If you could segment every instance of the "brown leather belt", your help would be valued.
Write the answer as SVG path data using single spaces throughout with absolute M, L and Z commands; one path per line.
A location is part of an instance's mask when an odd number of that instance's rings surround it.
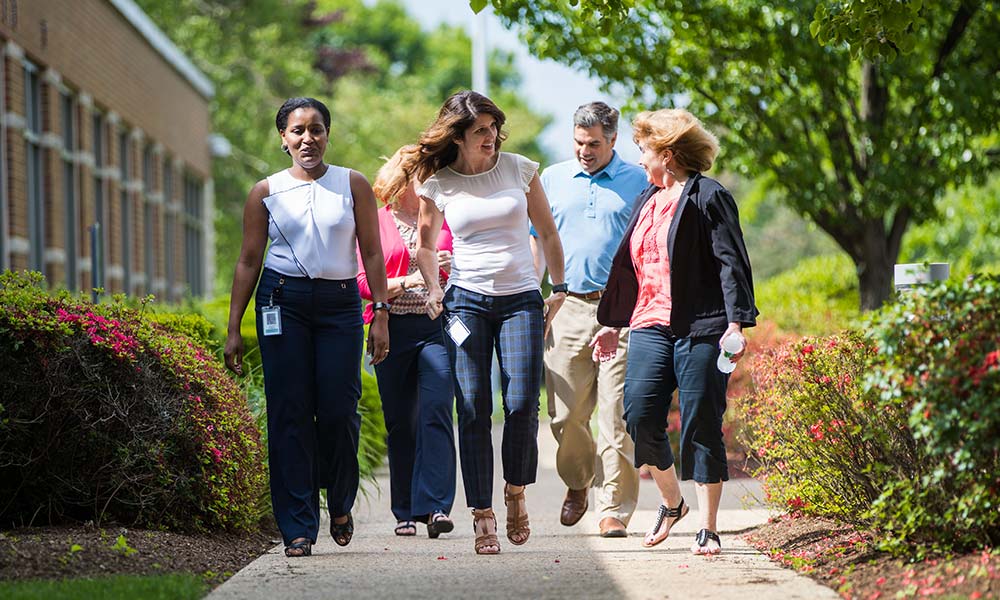
M 568 295 L 585 300 L 598 300 L 603 296 L 604 290 L 598 290 L 591 292 L 587 293 L 583 293 L 575 292 L 571 291 L 567 292 Z

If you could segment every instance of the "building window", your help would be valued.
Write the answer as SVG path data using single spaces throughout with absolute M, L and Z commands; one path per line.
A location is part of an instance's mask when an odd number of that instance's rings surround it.
M 167 299 L 173 299 L 173 291 L 175 280 L 175 249 L 176 219 L 172 210 L 174 185 L 173 178 L 173 170 L 168 161 L 164 160 L 163 199 L 164 230 L 163 239 L 166 288 L 166 295 Z
M 204 262 L 203 247 L 203 195 L 201 181 L 191 176 L 186 176 L 184 184 L 184 196 L 185 272 L 186 282 L 192 295 L 199 296 L 204 293 L 203 284 Z
M 129 153 L 130 147 L 128 131 L 122 130 L 119 134 L 119 155 L 120 225 L 121 259 L 123 274 L 123 287 L 126 294 L 132 293 L 132 267 L 131 260 L 132 238 L 131 232 L 132 226 L 128 187 L 129 175 Z
M 45 214 L 42 187 L 43 183 L 41 138 L 42 132 L 42 102 L 38 69 L 34 64 L 24 62 L 24 107 L 26 120 L 24 134 L 26 150 L 26 162 L 29 239 L 29 268 L 45 273 L 44 253 L 46 244 L 45 233 Z
M 7 238 L 8 234 L 7 217 L 8 206 L 7 201 L 6 157 L 7 129 L 3 118 L 0 122 L 0 269 L 9 268 L 7 249 Z M 7 110 L 6 105 L 6 68 L 0 68 L 0 115 L 5 115 Z
M 143 152 L 143 188 L 144 192 L 143 207 L 143 259 L 147 293 L 152 293 L 155 270 L 155 256 L 156 242 L 154 234 L 154 208 L 151 196 L 154 191 L 154 163 L 155 159 L 152 146 L 147 144 Z
M 63 139 L 63 178 L 65 210 L 65 223 L 66 281 L 67 289 L 75 291 L 78 287 L 79 220 L 77 190 L 77 170 L 75 162 L 75 153 L 77 149 L 77 122 L 73 98 L 67 92 L 60 95 L 62 141 Z
M 98 226 L 97 247 L 91 247 L 91 259 L 94 272 L 92 278 L 100 288 L 106 288 L 105 278 L 109 247 L 108 242 L 109 238 L 107 214 L 108 195 L 104 169 L 107 163 L 106 157 L 107 145 L 104 116 L 99 113 L 94 113 L 92 117 L 93 140 L 92 149 L 94 160 L 93 182 L 94 188 L 94 205 L 93 224 Z

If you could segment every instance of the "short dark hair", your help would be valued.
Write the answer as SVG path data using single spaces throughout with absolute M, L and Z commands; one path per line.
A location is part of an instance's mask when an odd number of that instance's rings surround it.
M 312 108 L 318 111 L 321 115 L 325 126 L 328 132 L 331 126 L 331 113 L 325 104 L 315 98 L 307 97 L 294 97 L 286 100 L 278 110 L 275 120 L 276 127 L 279 132 L 283 131 L 287 127 L 288 117 L 294 111 L 300 108 Z
M 609 142 L 614 137 L 618 130 L 618 125 L 619 111 L 603 102 L 597 101 L 582 105 L 577 109 L 574 115 L 574 126 L 588 129 L 596 125 L 601 125 L 604 136 Z

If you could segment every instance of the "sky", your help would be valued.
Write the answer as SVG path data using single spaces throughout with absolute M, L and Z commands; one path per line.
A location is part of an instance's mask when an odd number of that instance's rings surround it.
M 542 134 L 541 144 L 548 152 L 551 159 L 558 161 L 573 158 L 572 139 L 573 134 L 572 115 L 576 108 L 583 103 L 600 100 L 619 108 L 622 101 L 601 91 L 597 80 L 550 60 L 541 61 L 530 55 L 525 45 L 517 37 L 515 32 L 506 30 L 498 19 L 490 12 L 487 27 L 487 42 L 490 46 L 505 49 L 515 54 L 518 69 L 522 76 L 521 92 L 533 109 L 552 116 L 554 121 Z M 409 13 L 422 24 L 424 29 L 429 30 L 444 22 L 463 26 L 470 35 L 475 31 L 475 16 L 469 7 L 468 0 L 401 0 Z M 616 149 L 622 157 L 633 162 L 638 161 L 639 153 L 631 138 L 631 132 L 627 125 L 627 119 L 622 118 L 620 124 Z M 373 0 L 366 1 L 373 5 Z

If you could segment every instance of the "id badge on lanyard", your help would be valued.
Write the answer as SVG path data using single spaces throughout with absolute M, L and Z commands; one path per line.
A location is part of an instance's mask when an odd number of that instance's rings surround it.
M 273 299 L 276 294 L 280 296 L 281 287 L 284 283 L 284 279 L 280 278 L 278 287 L 269 295 L 269 305 L 261 309 L 263 324 L 262 328 L 264 336 L 279 336 L 282 334 L 281 313 L 281 307 L 273 305 Z

